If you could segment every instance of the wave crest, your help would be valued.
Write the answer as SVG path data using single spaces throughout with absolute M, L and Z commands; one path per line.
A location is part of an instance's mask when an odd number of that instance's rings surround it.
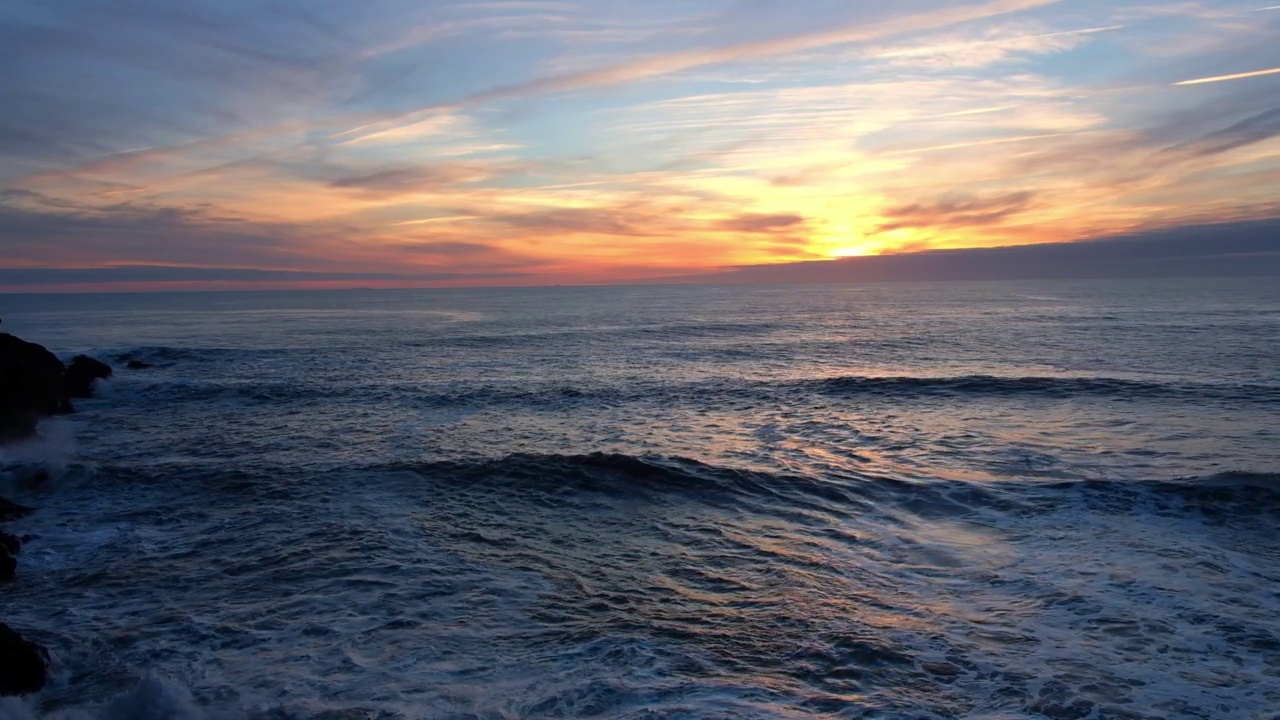
M 1217 399 L 1263 402 L 1280 402 L 1280 387 L 1243 384 L 1170 384 L 1101 377 L 1062 377 L 1040 376 L 1004 377 L 987 375 L 965 375 L 934 377 L 898 376 L 846 376 L 800 382 L 818 390 L 834 394 L 862 394 L 895 396 L 910 395 L 981 396 L 1033 396 L 1057 398 L 1069 398 L 1082 396 L 1126 398 L 1158 398 L 1209 397 Z
M 466 462 L 451 461 L 395 464 L 380 469 L 396 472 L 411 472 L 435 480 L 481 487 L 518 489 L 563 496 L 585 493 L 632 497 L 657 495 L 721 504 L 750 499 L 781 508 L 810 507 L 842 513 L 871 511 L 904 512 L 928 517 L 959 516 L 981 511 L 1021 514 L 1051 512 L 1085 501 L 1107 511 L 1140 512 L 1153 506 L 1160 512 L 1197 513 L 1206 516 L 1280 514 L 1280 473 L 1230 472 L 1203 477 L 1168 479 L 968 482 L 962 481 L 931 481 L 926 483 L 873 475 L 853 475 L 825 477 L 734 469 L 678 457 L 647 457 L 599 452 L 575 455 L 512 454 L 501 458 Z

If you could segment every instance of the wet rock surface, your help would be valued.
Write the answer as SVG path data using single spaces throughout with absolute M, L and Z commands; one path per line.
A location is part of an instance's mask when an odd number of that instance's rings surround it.
M 65 366 L 54 354 L 39 344 L 28 342 L 8 333 L 0 333 L 0 442 L 19 440 L 32 435 L 39 420 L 52 415 L 71 412 L 72 408 L 64 382 Z
M 84 355 L 77 355 L 65 371 L 63 380 L 68 394 L 77 398 L 88 398 L 93 397 L 95 384 L 97 380 L 110 378 L 113 374 L 112 368 L 105 363 Z
M 47 677 L 48 655 L 45 649 L 22 636 L 6 624 L 0 623 L 0 668 L 5 669 L 0 674 L 0 695 L 23 695 L 38 692 L 44 687 Z

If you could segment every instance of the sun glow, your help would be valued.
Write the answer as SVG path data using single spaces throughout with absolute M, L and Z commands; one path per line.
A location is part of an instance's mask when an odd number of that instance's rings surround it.
M 828 253 L 830 257 L 839 258 L 862 257 L 876 254 L 865 246 L 845 246 L 833 249 Z

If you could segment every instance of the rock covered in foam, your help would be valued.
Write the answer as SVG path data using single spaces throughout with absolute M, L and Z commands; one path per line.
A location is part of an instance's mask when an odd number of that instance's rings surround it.
M 5 669 L 0 674 L 0 695 L 21 695 L 35 693 L 42 689 L 46 682 L 48 659 L 47 651 L 35 643 L 24 638 L 7 625 L 0 623 L 0 668 Z
M 64 382 L 67 391 L 71 396 L 79 398 L 89 398 L 93 396 L 94 384 L 97 380 L 110 378 L 113 373 L 111 366 L 85 355 L 76 355 L 65 371 Z

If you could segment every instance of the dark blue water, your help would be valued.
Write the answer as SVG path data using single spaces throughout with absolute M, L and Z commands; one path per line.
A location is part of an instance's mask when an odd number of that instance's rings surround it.
M 56 681 L 37 699 L 0 705 L 0 718 L 38 716 L 123 718 L 1274 718 L 1280 697 L 1280 284 L 1266 280 L 844 286 L 385 291 L 0 297 L 4 329 L 68 354 L 143 358 L 155 368 L 120 372 L 77 416 L 45 425 L 41 442 L 4 450 L 2 492 L 41 509 L 15 528 L 37 535 L 3 598 L 4 618 L 54 650 Z M 49 483 L 28 481 L 37 466 L 53 470 Z

